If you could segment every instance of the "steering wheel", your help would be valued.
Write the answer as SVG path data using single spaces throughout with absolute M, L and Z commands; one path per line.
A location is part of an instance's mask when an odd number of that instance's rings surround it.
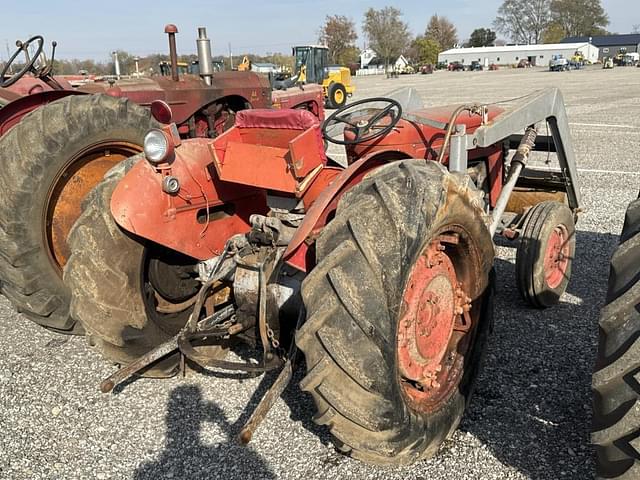
M 9 59 L 0 73 L 0 88 L 5 88 L 10 86 L 17 82 L 21 78 L 30 70 L 37 74 L 33 66 L 40 56 L 44 46 L 44 40 L 42 36 L 36 35 L 24 42 L 17 41 L 16 44 L 18 48 L 13 55 Z M 21 70 L 9 78 L 5 78 L 8 70 L 22 51 L 25 54 L 26 62 Z M 37 42 L 36 52 L 31 59 L 28 50 L 33 42 Z
M 402 108 L 400 103 L 394 99 L 381 97 L 358 100 L 342 107 L 337 110 L 327 118 L 322 127 L 322 135 L 329 142 L 340 145 L 354 145 L 367 142 L 378 137 L 388 134 L 398 123 L 402 114 Z M 341 139 L 331 135 L 327 132 L 341 124 L 347 125 L 343 130 L 348 129 L 356 135 L 351 139 Z M 390 117 L 387 122 L 382 122 L 386 117 Z M 364 107 L 368 104 L 378 104 Z

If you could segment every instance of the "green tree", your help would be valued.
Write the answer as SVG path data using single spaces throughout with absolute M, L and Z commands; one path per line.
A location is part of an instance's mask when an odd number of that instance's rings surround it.
M 547 28 L 551 22 L 551 16 L 550 12 L 551 0 L 505 0 L 498 11 L 498 14 L 493 24 L 498 31 L 510 37 L 512 41 L 519 43 L 530 44 L 536 44 L 541 42 L 543 33 Z
M 135 62 L 134 60 L 135 56 L 125 51 L 121 50 L 117 50 L 118 61 L 120 66 L 120 71 L 121 75 L 129 75 L 135 72 Z M 112 68 L 111 74 L 115 74 L 115 67 Z M 110 63 L 113 65 L 113 62 Z
M 347 47 L 338 58 L 337 64 L 342 65 L 349 66 L 347 65 L 358 63 L 360 54 L 360 49 L 355 46 Z
M 445 17 L 441 17 L 436 14 L 430 18 L 425 33 L 425 38 L 435 41 L 442 49 L 447 50 L 453 48 L 458 42 L 456 27 Z
M 559 43 L 567 36 L 563 27 L 563 26 L 556 22 L 552 22 L 545 30 L 543 33 L 543 43 Z
M 496 33 L 492 30 L 488 28 L 477 28 L 472 32 L 468 41 L 465 46 L 472 47 L 479 47 L 490 46 L 494 45 L 496 38 Z
M 408 26 L 402 19 L 402 12 L 397 8 L 388 6 L 378 10 L 371 8 L 364 14 L 363 29 L 369 42 L 369 46 L 385 61 L 385 69 L 387 69 L 390 62 L 395 60 L 400 54 L 402 54 L 410 43 L 411 37 Z
M 551 0 L 551 14 L 554 22 L 562 27 L 566 36 L 589 36 L 606 34 L 606 28 L 609 24 L 609 18 L 601 4 L 601 0 Z
M 326 16 L 325 22 L 320 31 L 319 41 L 329 47 L 329 59 L 332 64 L 342 64 L 346 57 L 351 56 L 355 47 L 355 43 L 358 37 L 356 31 L 354 22 L 346 16 L 340 15 L 335 15 L 331 16 Z
M 438 55 L 442 50 L 441 46 L 434 40 L 419 35 L 412 43 L 411 47 L 412 57 L 415 62 L 422 64 L 436 64 L 438 59 Z

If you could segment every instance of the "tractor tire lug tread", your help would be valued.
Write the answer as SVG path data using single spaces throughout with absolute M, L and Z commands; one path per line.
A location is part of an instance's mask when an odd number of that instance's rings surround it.
M 0 276 L 3 294 L 28 318 L 40 325 L 60 333 L 83 334 L 82 327 L 69 316 L 69 291 L 63 282 L 60 274 L 49 259 L 42 229 L 42 220 L 49 186 L 67 160 L 95 138 L 104 139 L 106 135 L 140 145 L 144 136 L 150 127 L 156 124 L 147 110 L 127 100 L 103 95 L 71 95 L 40 107 L 26 115 L 21 121 L 0 139 L 0 161 L 3 166 L 0 170 Z
M 598 478 L 616 479 L 637 478 L 640 474 L 640 312 L 640 212 L 640 199 L 630 203 L 618 247 L 612 256 L 607 298 L 607 303 L 601 311 L 599 335 L 600 339 L 592 383 L 593 397 L 593 424 L 591 437 L 596 453 L 596 471 Z
M 405 160 L 391 163 L 376 169 L 341 197 L 335 217 L 323 231 L 316 242 L 317 265 L 302 283 L 302 295 L 308 318 L 297 333 L 296 342 L 307 358 L 307 373 L 301 383 L 302 389 L 311 393 L 317 407 L 316 421 L 329 427 L 340 450 L 369 463 L 398 465 L 410 463 L 433 454 L 445 438 L 458 423 L 467 399 L 458 392 L 439 411 L 427 416 L 413 412 L 403 400 L 395 369 L 395 319 L 399 313 L 404 279 L 414 257 L 423 247 L 418 239 L 426 237 L 447 199 L 462 211 L 456 219 L 471 224 L 483 254 L 480 267 L 488 286 L 493 257 L 493 244 L 489 235 L 482 203 L 466 177 L 449 174 L 442 166 L 421 160 Z M 469 395 L 480 360 L 490 323 L 488 319 L 482 325 L 473 355 L 479 355 L 469 375 Z
M 141 284 L 145 242 L 120 228 L 111 215 L 110 206 L 111 195 L 120 180 L 137 161 L 145 161 L 141 153 L 124 161 L 111 169 L 102 182 L 97 185 L 84 203 L 84 209 L 68 236 L 72 253 L 64 269 L 63 279 L 71 293 L 70 311 L 72 317 L 80 323 L 91 337 L 92 342 L 104 357 L 117 364 L 128 364 L 172 336 L 150 318 L 144 303 Z M 145 370 L 145 376 L 166 377 L 176 371 L 179 359 L 177 355 L 171 355 Z M 190 310 L 178 314 L 185 322 Z

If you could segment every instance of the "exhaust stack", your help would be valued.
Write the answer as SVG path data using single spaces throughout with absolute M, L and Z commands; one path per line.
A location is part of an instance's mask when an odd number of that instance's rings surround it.
M 169 51 L 171 67 L 172 80 L 178 82 L 179 78 L 177 60 L 177 56 L 176 39 L 175 37 L 178 30 L 176 26 L 172 24 L 167 24 L 165 27 L 165 33 L 168 34 L 169 40 Z
M 212 83 L 212 77 L 214 72 L 211 49 L 211 43 L 207 36 L 205 27 L 198 27 L 197 49 L 200 75 L 209 87 Z

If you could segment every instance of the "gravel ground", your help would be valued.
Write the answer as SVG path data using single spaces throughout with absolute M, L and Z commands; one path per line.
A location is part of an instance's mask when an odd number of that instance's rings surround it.
M 519 299 L 514 282 L 514 249 L 499 247 L 497 302 L 495 328 L 475 395 L 458 431 L 442 448 L 437 457 L 408 467 L 392 469 L 369 466 L 336 453 L 325 430 L 312 424 L 313 404 L 294 381 L 273 409 L 248 448 L 237 445 L 234 438 L 271 379 L 196 375 L 165 380 L 138 379 L 111 395 L 100 395 L 97 382 L 113 370 L 82 339 L 57 336 L 32 325 L 10 307 L 5 298 L 0 300 L 0 478 L 19 479 L 70 478 L 213 478 L 236 479 L 258 478 L 389 479 L 531 479 L 590 478 L 593 466 L 587 435 L 591 418 L 590 374 L 595 355 L 598 313 L 606 288 L 609 257 L 617 241 L 625 206 L 638 193 L 637 152 L 640 139 L 640 98 L 628 95 L 640 87 L 640 69 L 618 68 L 608 72 L 595 68 L 579 72 L 551 73 L 536 69 L 489 72 L 440 72 L 433 75 L 414 75 L 397 79 L 357 78 L 357 98 L 381 94 L 401 85 L 416 86 L 429 106 L 468 100 L 490 101 L 519 96 L 542 86 L 557 85 L 564 91 L 581 172 L 580 177 L 586 210 L 578 226 L 578 246 L 572 283 L 560 306 L 546 311 L 531 310 Z

